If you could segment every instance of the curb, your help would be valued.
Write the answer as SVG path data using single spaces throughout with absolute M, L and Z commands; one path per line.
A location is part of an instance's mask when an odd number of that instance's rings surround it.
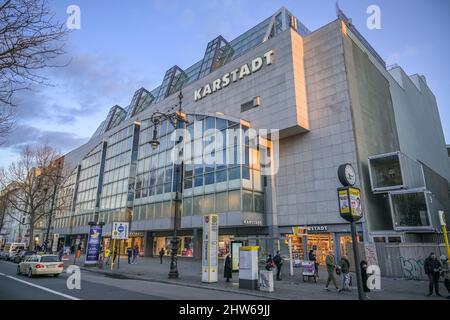
M 274 300 L 291 300 L 287 298 L 268 296 L 263 294 L 259 294 L 250 292 L 244 292 L 237 290 L 221 288 L 213 287 L 206 286 L 183 282 L 178 282 L 167 280 L 157 279 L 138 276 L 120 273 L 113 273 L 106 271 L 98 270 L 83 266 L 79 266 L 81 270 L 84 270 L 90 272 L 104 275 L 110 277 L 119 279 L 142 280 L 140 281 L 154 282 L 175 285 L 183 286 L 202 289 L 212 290 L 224 292 L 228 292 L 263 298 Z

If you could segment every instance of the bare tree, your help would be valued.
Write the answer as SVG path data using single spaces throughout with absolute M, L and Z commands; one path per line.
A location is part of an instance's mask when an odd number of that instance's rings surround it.
M 38 71 L 48 67 L 62 66 L 54 63 L 57 57 L 64 53 L 64 41 L 69 30 L 65 28 L 64 24 L 55 21 L 54 14 L 49 7 L 47 0 L 0 0 L 0 137 L 6 135 L 13 125 L 12 108 L 14 104 L 13 99 L 15 92 L 29 88 L 31 83 L 49 84 L 49 80 Z
M 15 215 L 10 216 L 23 225 L 27 225 L 29 229 L 29 246 L 30 250 L 34 249 L 34 232 L 36 223 L 45 219 L 54 212 L 55 208 L 51 204 L 55 197 L 55 192 L 56 188 L 64 178 L 62 169 L 63 165 L 63 158 L 51 146 L 46 145 L 33 148 L 28 146 L 24 148 L 19 159 L 11 164 L 7 169 L 2 169 L 0 176 L 0 185 L 6 201 L 6 205 L 12 209 L 6 212 L 13 212 L 20 213 L 20 216 L 25 216 L 26 220 L 21 220 Z

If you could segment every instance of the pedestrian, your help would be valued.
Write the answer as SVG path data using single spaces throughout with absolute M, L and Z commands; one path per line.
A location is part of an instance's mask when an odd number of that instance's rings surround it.
M 161 265 L 163 262 L 163 256 L 165 255 L 165 251 L 163 247 L 162 247 L 159 252 L 160 262 Z
M 370 290 L 367 285 L 368 276 L 367 272 L 367 268 L 368 266 L 366 261 L 364 260 L 363 259 L 360 263 L 361 274 L 362 276 L 363 291 L 366 292 L 370 292 Z
M 283 262 L 283 260 L 280 254 L 280 253 L 279 249 L 276 253 L 276 254 L 273 259 L 274 262 L 276 266 L 277 271 L 276 276 L 276 280 L 282 280 L 281 277 L 281 270 Z
M 350 263 L 347 256 L 345 255 L 344 254 L 341 258 L 340 263 L 340 268 L 342 275 L 342 288 L 338 290 L 340 291 L 338 292 L 346 291 L 350 291 Z
M 105 264 L 107 267 L 110 263 L 111 257 L 110 250 L 108 249 L 106 249 L 104 255 L 104 256 L 106 260 Z
M 274 268 L 275 264 L 274 262 L 271 254 L 269 254 L 267 260 L 266 259 L 266 264 L 265 268 L 267 271 L 271 271 Z
M 230 254 L 227 254 L 226 259 L 225 257 L 224 268 L 224 278 L 226 278 L 226 282 L 230 282 L 230 278 L 232 278 L 232 264 Z
M 316 276 L 318 277 L 318 265 L 316 253 L 314 249 L 313 249 L 309 251 L 309 260 L 314 262 L 314 268 Z
M 334 258 L 333 251 L 331 250 L 329 250 L 326 259 L 326 265 L 328 276 L 328 278 L 326 284 L 325 290 L 329 290 L 328 287 L 331 281 L 333 283 L 337 291 L 338 289 L 339 291 L 338 285 L 337 287 L 336 281 L 334 276 L 334 272 L 336 268 Z
M 128 264 L 131 264 L 131 259 L 133 256 L 133 250 L 129 247 L 128 246 L 127 250 Z
M 446 256 L 442 255 L 441 258 L 443 269 L 442 273 L 444 280 L 444 284 L 449 294 L 450 294 L 450 267 L 448 259 Z M 446 299 L 450 299 L 450 295 L 446 297 L 448 298 Z
M 75 250 L 75 245 L 72 245 L 70 249 L 70 253 L 73 254 L 74 254 Z
M 133 251 L 133 255 L 132 264 L 137 264 L 137 261 L 139 253 L 139 247 L 140 246 L 136 245 Z
M 117 256 L 117 248 L 114 248 L 113 253 L 113 262 L 114 264 Z
M 429 292 L 427 296 L 430 297 L 433 293 L 433 285 L 435 290 L 436 296 L 441 296 L 439 292 L 439 282 L 440 274 L 442 270 L 442 267 L 434 252 L 433 251 L 425 261 L 424 264 L 424 270 L 428 277 L 429 281 Z
M 62 261 L 62 257 L 64 252 L 64 250 L 62 247 L 59 251 L 58 255 L 59 261 Z

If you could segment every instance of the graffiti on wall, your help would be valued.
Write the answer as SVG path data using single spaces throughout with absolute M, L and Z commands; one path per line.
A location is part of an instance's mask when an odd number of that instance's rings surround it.
M 424 266 L 424 259 L 407 258 L 400 256 L 400 262 L 403 274 L 403 276 L 407 279 L 417 280 L 422 279 L 425 277 Z

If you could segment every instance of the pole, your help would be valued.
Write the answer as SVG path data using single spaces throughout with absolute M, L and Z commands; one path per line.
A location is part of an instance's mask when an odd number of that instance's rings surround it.
M 292 237 L 289 237 L 289 248 L 290 264 L 290 276 L 293 276 L 294 274 L 293 264 L 293 260 L 292 243 Z
M 114 260 L 115 246 L 116 239 L 114 239 L 113 242 L 112 255 L 111 259 L 112 261 L 110 266 L 110 270 L 113 271 L 114 264 Z
M 359 250 L 356 233 L 356 228 L 355 223 L 353 220 L 351 223 L 351 229 L 352 243 L 354 255 L 355 267 L 357 282 L 358 294 L 359 300 L 365 300 L 366 298 L 365 294 L 363 290 L 362 276 L 361 271 L 359 264 L 360 264 Z
M 119 240 L 118 243 L 118 258 L 117 269 L 121 268 L 120 267 L 120 257 L 121 241 L 123 240 Z
M 50 229 L 51 225 L 54 208 L 54 204 L 56 196 L 57 189 L 57 185 L 55 182 L 52 198 L 50 212 L 48 220 L 46 233 L 44 245 L 44 252 L 47 252 L 48 246 Z
M 447 258 L 450 259 L 450 248 L 448 236 L 446 227 L 446 223 L 444 215 L 444 211 L 440 210 L 438 212 L 441 226 L 442 228 L 444 239 L 446 246 Z

